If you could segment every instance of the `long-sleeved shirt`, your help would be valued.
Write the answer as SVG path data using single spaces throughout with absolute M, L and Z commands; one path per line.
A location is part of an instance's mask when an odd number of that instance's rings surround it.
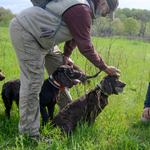
M 146 96 L 146 100 L 144 102 L 144 108 L 149 107 L 150 107 L 150 81 L 149 84 Z
M 88 6 L 84 5 L 76 5 L 67 10 L 64 14 L 63 17 L 73 37 L 72 43 L 71 47 L 69 44 L 71 43 L 68 41 L 66 42 L 64 46 L 64 55 L 69 57 L 72 53 L 73 49 L 77 46 L 81 54 L 83 55 L 92 63 L 98 68 L 101 70 L 103 70 L 107 68 L 107 66 L 101 57 L 94 48 L 94 47 L 91 42 L 90 32 L 91 28 L 91 10 Z M 98 0 L 93 0 L 95 5 Z

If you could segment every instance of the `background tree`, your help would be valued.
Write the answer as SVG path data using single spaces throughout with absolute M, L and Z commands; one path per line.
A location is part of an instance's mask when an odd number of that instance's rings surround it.
M 130 17 L 131 18 L 127 18 L 124 23 L 123 25 L 124 29 L 122 30 L 124 30 L 124 34 L 127 35 L 131 35 L 129 36 L 134 35 L 138 35 L 138 34 L 140 30 L 140 26 L 139 22 L 134 19 Z
M 145 36 L 150 36 L 150 22 L 148 22 L 146 27 Z
M 11 13 L 12 12 L 8 9 L 6 9 L 2 7 L 0 7 L 0 26 L 7 27 L 9 26 L 10 21 L 15 15 Z
M 122 23 L 124 23 L 126 18 L 127 18 L 124 14 L 120 14 L 117 18 L 119 18 Z
M 95 34 L 95 36 L 102 37 L 106 36 L 110 36 L 112 32 L 112 30 L 110 26 L 110 18 L 109 20 L 106 16 L 106 18 L 103 17 L 96 19 L 94 23 L 93 22 L 92 31 L 91 35 L 93 35 L 94 32 Z
M 124 22 L 127 17 L 124 13 L 123 15 L 122 9 L 118 8 L 115 12 L 115 18 L 119 18 L 121 22 Z
M 141 28 L 139 34 L 140 37 L 142 35 L 144 38 L 147 26 L 147 24 L 150 20 L 150 11 L 146 10 L 138 10 L 140 9 L 136 10 L 132 13 L 133 18 L 137 20 L 141 20 Z
M 123 30 L 123 24 L 120 20 L 119 18 L 115 18 L 111 23 L 111 25 L 112 33 L 116 35 L 121 35 L 121 34 Z
M 120 14 L 124 14 L 127 18 L 132 17 L 131 10 L 129 8 L 126 8 L 122 9 Z

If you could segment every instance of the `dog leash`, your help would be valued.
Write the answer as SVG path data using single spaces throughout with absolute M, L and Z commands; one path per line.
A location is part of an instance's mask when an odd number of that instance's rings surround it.
M 60 85 L 53 77 L 51 74 L 49 79 L 48 77 L 48 81 L 55 87 L 59 89 L 62 89 L 64 92 L 65 88 L 65 87 Z

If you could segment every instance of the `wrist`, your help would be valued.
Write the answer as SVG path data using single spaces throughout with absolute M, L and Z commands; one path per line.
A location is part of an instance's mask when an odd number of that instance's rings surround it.
M 63 56 L 70 57 L 71 54 L 70 54 L 66 52 L 65 53 L 64 51 Z

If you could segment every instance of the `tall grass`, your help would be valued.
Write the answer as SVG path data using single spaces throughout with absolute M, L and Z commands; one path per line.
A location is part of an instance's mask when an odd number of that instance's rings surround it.
M 95 123 L 90 127 L 88 127 L 87 123 L 82 123 L 81 126 L 78 125 L 69 137 L 61 137 L 61 132 L 59 128 L 53 128 L 48 124 L 40 129 L 41 134 L 54 139 L 51 149 L 54 150 L 58 149 L 59 150 L 150 150 L 150 128 L 149 124 L 142 123 L 140 119 L 147 90 L 148 84 L 150 80 L 150 44 L 126 40 L 121 37 L 116 37 L 114 38 L 92 38 L 92 42 L 97 51 L 108 65 L 114 66 L 121 70 L 121 75 L 120 80 L 126 82 L 125 94 L 113 95 L 109 97 L 109 105 L 104 110 L 96 119 Z M 0 99 L 0 149 L 5 150 L 5 149 L 14 150 L 49 149 L 47 143 L 39 143 L 39 147 L 34 147 L 29 141 L 28 139 L 20 135 L 18 131 L 19 111 L 15 103 L 13 103 L 11 114 L 11 120 L 8 120 L 5 114 L 5 109 L 1 96 Z M 5 81 L 0 82 L 0 92 L 4 83 L 5 82 L 11 79 L 19 78 L 20 74 L 19 67 L 15 53 L 10 40 L 8 28 L 0 28 L 0 67 L 6 76 Z M 72 98 L 74 99 L 80 96 L 96 86 L 97 84 L 106 74 L 103 71 L 97 78 L 91 79 L 91 83 L 85 85 L 79 84 L 73 87 L 71 91 Z M 99 71 L 94 66 L 80 54 L 77 48 L 76 48 L 71 56 L 72 60 L 83 69 L 87 72 L 88 75 L 92 75 Z M 56 104 L 55 115 L 59 112 Z M 63 50 L 63 43 L 58 47 Z M 48 74 L 45 74 L 45 78 L 47 78 Z

